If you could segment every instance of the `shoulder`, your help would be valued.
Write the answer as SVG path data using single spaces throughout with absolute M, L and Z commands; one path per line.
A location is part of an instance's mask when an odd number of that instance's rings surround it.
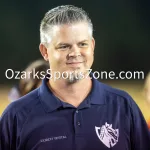
M 111 86 L 101 82 L 99 82 L 99 86 L 100 86 L 103 92 L 103 96 L 105 100 L 106 105 L 110 105 L 114 109 L 121 109 L 122 112 L 123 110 L 125 114 L 129 115 L 133 114 L 138 115 L 140 113 L 141 115 L 141 111 L 135 100 L 133 98 L 129 93 L 123 90 L 115 88 Z
M 102 88 L 104 93 L 103 92 L 104 96 L 108 99 L 109 102 L 109 100 L 122 102 L 126 101 L 130 104 L 128 105 L 131 105 L 131 101 L 133 101 L 133 99 L 130 94 L 123 90 L 115 88 L 111 86 L 101 82 L 99 82 L 99 86 Z
M 99 85 L 100 86 L 102 87 L 106 105 L 109 105 L 112 109 L 117 110 L 118 110 L 124 113 L 124 115 L 125 115 L 133 119 L 133 117 L 135 121 L 136 121 L 141 118 L 144 120 L 144 118 L 142 112 L 140 108 L 136 102 L 132 97 L 130 94 L 125 91 L 115 88 L 100 82 Z
M 10 116 L 14 118 L 17 113 L 19 113 L 23 112 L 27 114 L 29 113 L 27 112 L 31 112 L 29 111 L 33 109 L 32 108 L 39 103 L 39 95 L 38 93 L 39 89 L 36 89 L 26 95 L 22 97 L 21 97 L 15 101 L 10 103 L 3 112 L 1 118 L 2 119 L 6 117 L 4 116 L 10 117 Z

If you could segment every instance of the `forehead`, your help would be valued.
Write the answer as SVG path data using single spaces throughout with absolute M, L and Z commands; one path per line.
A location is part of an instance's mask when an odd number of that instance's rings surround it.
M 53 27 L 52 32 L 52 39 L 58 41 L 71 41 L 69 42 L 73 41 L 80 40 L 85 40 L 89 38 L 90 36 L 91 38 L 91 33 L 90 28 L 87 23 L 74 23 L 76 24 L 72 24 L 58 25 Z

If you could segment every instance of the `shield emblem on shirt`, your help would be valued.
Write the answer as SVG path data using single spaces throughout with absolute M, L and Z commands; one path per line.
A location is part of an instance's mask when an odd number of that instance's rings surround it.
M 107 121 L 104 126 L 103 124 L 102 127 L 96 127 L 95 125 L 95 130 L 98 137 L 103 144 L 109 148 L 110 148 L 116 145 L 118 141 L 119 135 L 119 129 L 114 129 L 112 128 L 112 124 L 107 124 Z

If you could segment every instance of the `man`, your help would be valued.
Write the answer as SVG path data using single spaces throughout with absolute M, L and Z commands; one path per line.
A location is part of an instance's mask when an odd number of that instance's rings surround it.
M 90 19 L 84 10 L 73 6 L 68 5 L 66 6 L 60 6 L 53 9 L 46 13 L 40 27 L 41 41 L 39 48 L 41 53 L 45 60 L 49 61 L 51 67 L 51 71 L 47 75 L 43 81 L 42 85 L 37 89 L 9 105 L 3 114 L 0 123 L 0 146 L 2 150 L 74 150 L 105 150 L 109 149 L 118 150 L 150 150 L 150 139 L 147 126 L 142 114 L 139 108 L 128 94 L 122 91 L 110 87 L 97 81 L 94 77 L 92 73 L 88 76 L 90 67 L 93 65 L 95 41 L 92 35 L 93 27 Z

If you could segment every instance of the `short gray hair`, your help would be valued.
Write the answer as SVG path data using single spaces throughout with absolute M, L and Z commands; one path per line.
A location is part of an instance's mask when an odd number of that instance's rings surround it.
M 47 34 L 49 29 L 56 25 L 69 24 L 80 22 L 87 22 L 90 28 L 91 35 L 93 35 L 93 26 L 91 20 L 86 12 L 81 8 L 76 7 L 72 5 L 61 5 L 63 6 L 59 6 L 52 9 L 47 12 L 41 22 L 40 27 L 40 37 L 41 43 L 48 43 L 48 36 Z

